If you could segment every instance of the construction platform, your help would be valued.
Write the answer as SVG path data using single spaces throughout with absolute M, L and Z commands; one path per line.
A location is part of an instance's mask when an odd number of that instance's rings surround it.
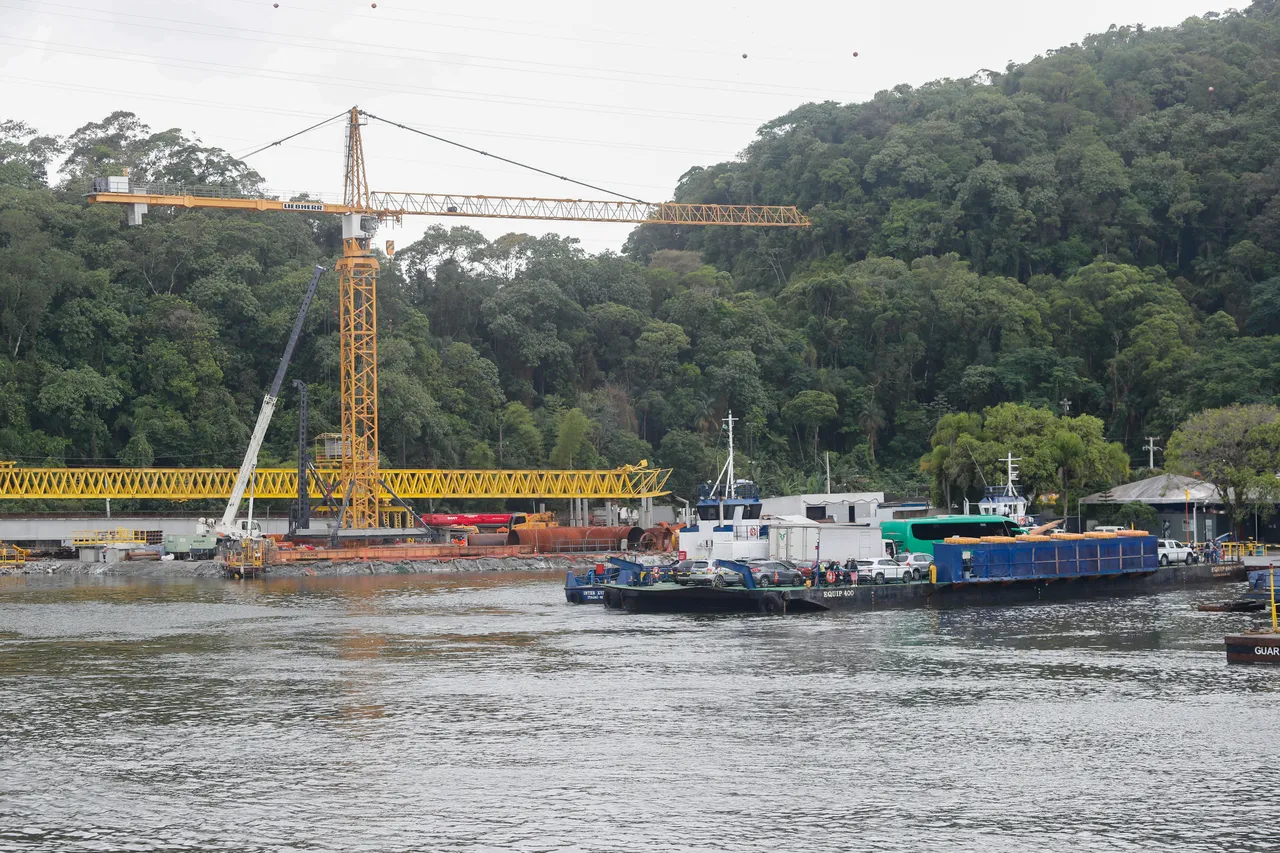
M 500 558 L 533 555 L 534 549 L 530 546 L 477 546 L 437 544 L 398 544 L 385 546 L 373 545 L 330 548 L 278 548 L 271 552 L 266 568 L 273 564 L 326 561 L 339 562 L 358 562 L 375 561 L 390 562 L 428 560 L 442 560 L 473 557 L 491 557 Z

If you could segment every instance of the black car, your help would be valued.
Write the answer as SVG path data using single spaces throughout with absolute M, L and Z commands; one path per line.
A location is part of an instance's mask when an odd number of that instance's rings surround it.
M 780 560 L 752 560 L 747 563 L 752 571 L 756 585 L 761 587 L 772 586 L 803 586 L 805 579 L 803 574 L 794 564 Z

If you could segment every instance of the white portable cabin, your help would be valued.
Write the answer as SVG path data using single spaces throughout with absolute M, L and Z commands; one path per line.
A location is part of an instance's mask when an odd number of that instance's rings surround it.
M 872 559 L 887 555 L 886 545 L 877 526 L 825 523 L 819 523 L 802 516 L 781 516 L 763 519 L 768 528 L 769 554 L 771 558 L 788 560 L 795 563 L 809 564 L 818 561 L 835 560 L 842 563 L 849 559 Z

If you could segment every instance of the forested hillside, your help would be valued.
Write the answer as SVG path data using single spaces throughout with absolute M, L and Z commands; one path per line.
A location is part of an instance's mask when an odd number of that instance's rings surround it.
M 390 465 L 596 467 L 651 459 L 677 468 L 677 491 L 715 473 L 725 411 L 743 416 L 740 448 L 766 491 L 817 488 L 825 450 L 837 485 L 928 492 L 954 500 L 998 471 L 997 455 L 1055 446 L 1043 482 L 1102 486 L 1124 477 L 1147 435 L 1166 437 L 1195 411 L 1236 402 L 1276 402 L 1280 384 L 1280 20 L 1274 0 L 1259 0 L 1243 11 L 1194 18 L 1175 28 L 1120 27 L 1005 70 L 888 91 L 863 104 L 806 104 L 765 125 L 740 160 L 688 171 L 675 192 L 678 201 L 797 204 L 812 217 L 812 229 L 637 228 L 622 255 L 587 256 L 569 239 L 512 234 L 491 242 L 469 228 L 435 226 L 384 264 L 379 289 L 382 450 Z M 35 464 L 236 464 L 314 262 L 331 266 L 340 248 L 333 217 L 152 210 L 141 228 L 125 228 L 120 209 L 83 203 L 89 178 L 128 166 L 145 179 L 261 186 L 259 174 L 179 130 L 154 132 L 130 113 L 115 113 L 64 138 L 46 137 L 11 115 L 0 127 L 0 458 Z M 325 278 L 291 373 L 310 384 L 313 433 L 337 428 L 336 280 Z M 295 457 L 296 396 L 286 392 L 263 462 Z M 964 460 L 947 452 L 961 434 L 975 437 Z

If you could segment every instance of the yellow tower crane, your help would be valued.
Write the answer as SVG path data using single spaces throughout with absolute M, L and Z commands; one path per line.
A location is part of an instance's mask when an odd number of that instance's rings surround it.
M 811 223 L 793 206 L 652 203 L 635 200 L 601 201 L 370 191 L 360 129 L 372 115 L 353 107 L 347 113 L 346 157 L 342 204 L 243 195 L 229 188 L 136 183 L 126 177 L 96 178 L 88 202 L 126 204 L 128 224 L 137 225 L 150 206 L 317 213 L 332 213 L 342 216 L 343 255 L 336 265 L 339 275 L 341 426 L 339 487 L 344 509 L 341 524 L 348 529 L 378 528 L 381 488 L 378 455 L 377 344 L 376 331 L 376 281 L 379 265 L 371 250 L 371 240 L 382 221 L 400 222 L 407 215 L 657 224 L 804 227 Z

